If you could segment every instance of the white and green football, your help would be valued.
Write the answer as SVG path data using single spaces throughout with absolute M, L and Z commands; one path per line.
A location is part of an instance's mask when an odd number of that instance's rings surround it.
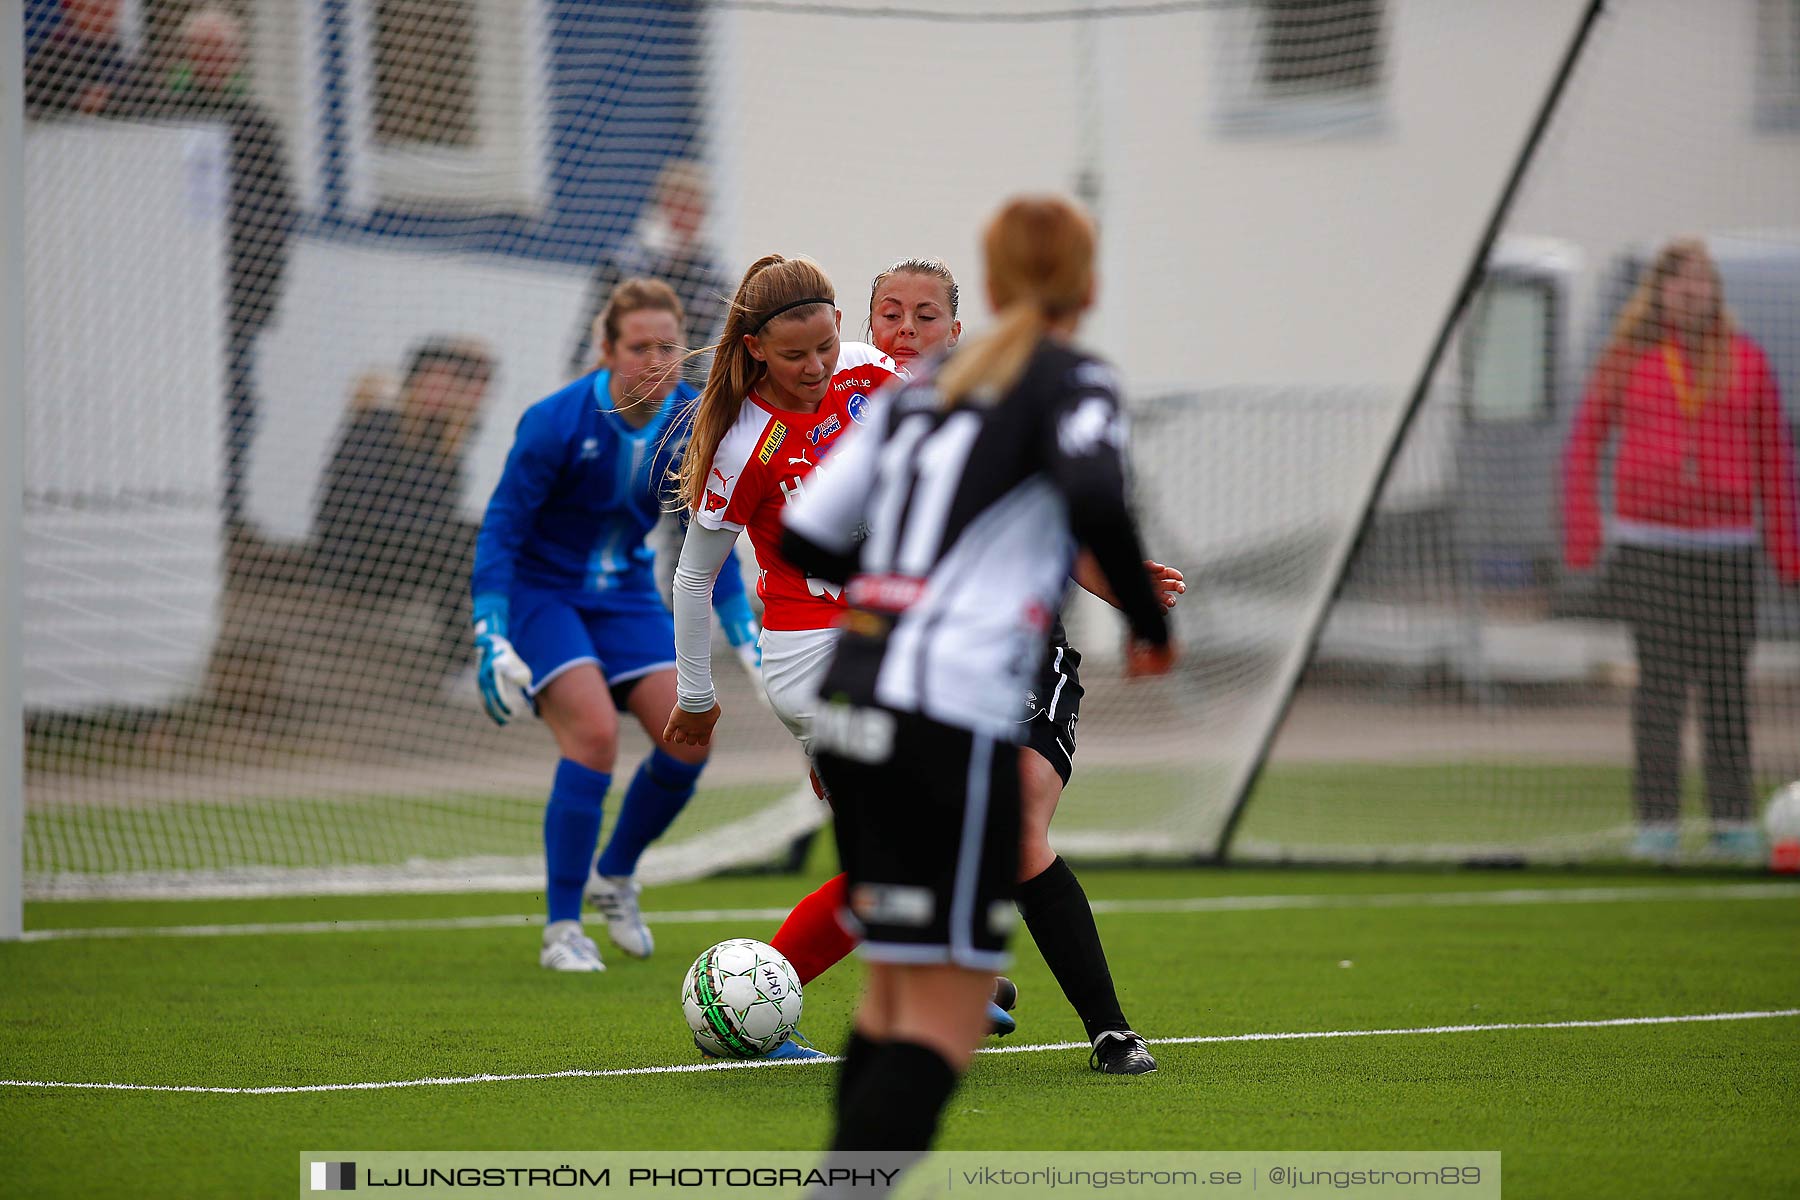
M 1763 824 L 1769 843 L 1776 844 L 1800 840 L 1800 779 L 1782 786 L 1771 797 L 1763 813 Z
M 793 1034 L 802 1013 L 802 987 L 790 962 L 773 947 L 753 939 L 733 939 L 711 947 L 696 959 L 683 982 L 682 1005 L 686 1021 L 702 1048 L 721 1057 L 756 1058 L 774 1051 Z

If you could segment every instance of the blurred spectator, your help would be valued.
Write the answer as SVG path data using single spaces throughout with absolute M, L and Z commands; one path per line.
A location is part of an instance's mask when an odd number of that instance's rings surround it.
M 218 120 L 230 131 L 229 231 L 227 337 L 229 404 L 226 451 L 226 516 L 233 524 L 242 520 L 242 481 L 255 424 L 257 403 L 254 378 L 256 336 L 271 320 L 278 304 L 296 216 L 286 153 L 276 123 L 252 97 L 245 78 L 246 44 L 242 22 L 222 8 L 198 8 L 181 25 L 178 61 L 167 83 L 167 95 L 149 103 L 155 114 L 181 119 Z
M 702 240 L 710 203 L 708 186 L 702 167 L 692 162 L 672 159 L 661 170 L 651 202 L 632 234 L 596 267 L 583 308 L 584 318 L 577 334 L 577 345 L 568 369 L 572 377 L 594 370 L 598 353 L 592 335 L 595 321 L 619 283 L 631 277 L 649 277 L 667 282 L 679 296 L 686 313 L 684 333 L 689 350 L 711 345 L 720 333 L 735 284 L 720 274 L 712 248 Z M 695 383 L 705 375 L 706 359 L 691 360 L 684 374 Z
M 423 594 L 435 603 L 442 622 L 440 649 L 449 667 L 466 657 L 469 577 L 477 525 L 460 518 L 466 441 L 478 419 L 494 369 L 487 347 L 471 339 L 431 339 L 414 348 L 395 407 L 382 404 L 380 372 L 361 376 L 321 490 L 314 528 L 316 543 L 315 573 L 319 584 L 386 602 Z
M 1800 582 L 1800 538 L 1796 532 L 1794 458 L 1775 378 L 1759 346 L 1735 329 L 1715 266 L 1702 241 L 1681 239 L 1665 246 L 1646 270 L 1617 322 L 1578 411 L 1564 460 L 1565 560 L 1575 569 L 1593 566 L 1603 546 L 1602 507 L 1597 495 L 1603 452 L 1616 435 L 1608 586 L 1632 632 L 1639 670 L 1632 712 L 1638 857 L 1661 860 L 1675 855 L 1679 842 L 1681 732 L 1690 685 L 1699 689 L 1706 783 L 1715 852 L 1743 859 L 1761 856 L 1752 795 L 1748 663 L 1756 632 L 1755 567 L 1759 540 L 1784 583 Z
M 63 0 L 57 26 L 25 64 L 25 112 L 33 117 L 75 114 L 95 116 L 118 109 L 133 89 L 136 72 L 119 39 L 120 0 Z

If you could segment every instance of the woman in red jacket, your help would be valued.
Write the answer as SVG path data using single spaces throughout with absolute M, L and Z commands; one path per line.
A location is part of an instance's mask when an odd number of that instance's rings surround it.
M 1712 849 L 1735 858 L 1761 855 L 1752 797 L 1747 668 L 1755 634 L 1755 556 L 1760 541 L 1783 583 L 1800 582 L 1800 544 L 1797 540 L 1793 453 L 1775 378 L 1759 346 L 1736 330 L 1723 302 L 1717 268 L 1699 240 L 1678 240 L 1662 248 L 1624 308 L 1583 399 L 1564 459 L 1565 560 L 1574 569 L 1591 567 L 1600 555 L 1604 526 L 1597 492 L 1602 454 L 1615 437 L 1610 572 L 1633 635 L 1640 672 L 1632 710 L 1639 857 L 1662 859 L 1675 855 L 1679 840 L 1681 730 L 1690 684 L 1699 687 Z

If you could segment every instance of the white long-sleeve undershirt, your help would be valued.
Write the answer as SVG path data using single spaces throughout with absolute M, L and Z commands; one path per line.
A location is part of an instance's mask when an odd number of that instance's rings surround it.
M 707 713 L 716 703 L 711 670 L 711 606 L 714 581 L 725 560 L 732 552 L 737 536 L 737 531 L 708 529 L 693 521 L 687 529 L 674 575 L 672 609 L 676 644 L 678 706 L 688 712 Z

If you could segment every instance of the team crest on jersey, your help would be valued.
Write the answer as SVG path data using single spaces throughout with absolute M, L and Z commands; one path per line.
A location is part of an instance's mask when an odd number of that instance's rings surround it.
M 705 495 L 704 506 L 705 511 L 710 512 L 720 511 L 726 508 L 728 504 L 727 498 L 712 490 L 708 489 Z
M 1063 454 L 1071 458 L 1082 457 L 1097 452 L 1102 445 L 1121 448 L 1125 439 L 1122 417 L 1110 399 L 1094 396 L 1083 400 L 1071 411 L 1065 413 L 1059 422 L 1057 434 L 1059 446 Z
M 758 455 L 759 461 L 766 465 L 770 462 L 775 453 L 784 442 L 787 432 L 787 428 L 783 422 L 776 421 L 768 434 L 759 451 Z
M 826 439 L 839 432 L 842 426 L 838 416 L 834 413 L 825 421 L 816 426 L 807 433 L 807 439 L 812 446 L 817 447 Z
M 847 403 L 847 411 L 852 421 L 859 424 L 864 423 L 866 418 L 869 401 L 867 395 L 859 391 L 851 395 Z

